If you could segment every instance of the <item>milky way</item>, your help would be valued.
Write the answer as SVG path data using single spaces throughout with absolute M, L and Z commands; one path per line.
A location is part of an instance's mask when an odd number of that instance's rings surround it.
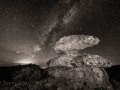
M 92 35 L 98 37 L 101 41 L 100 45 L 97 46 L 93 48 L 88 49 L 86 52 L 94 54 L 98 54 L 106 58 L 111 60 L 114 64 L 120 63 L 119 59 L 120 57 L 120 42 L 119 44 L 120 36 L 120 15 L 119 17 L 120 11 L 120 1 L 108 0 L 54 0 L 4 0 L 0 0 L 0 61 L 1 65 L 10 65 L 26 63 L 33 63 L 38 64 L 44 66 L 46 61 L 56 56 L 56 55 L 53 49 L 54 47 L 55 42 L 61 38 L 63 36 L 77 34 L 83 34 Z

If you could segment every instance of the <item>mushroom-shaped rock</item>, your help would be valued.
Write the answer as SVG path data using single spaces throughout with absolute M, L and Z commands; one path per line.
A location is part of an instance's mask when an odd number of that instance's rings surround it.
M 98 55 L 84 54 L 80 51 L 86 48 L 91 47 L 98 44 L 99 43 L 99 39 L 96 37 L 85 35 L 69 35 L 71 36 L 66 36 L 62 38 L 58 41 L 57 41 L 54 50 L 55 48 L 56 53 L 64 53 L 64 55 L 61 55 L 52 59 L 47 62 L 49 68 L 46 70 L 48 70 L 48 74 L 53 78 L 57 80 L 57 82 L 62 83 L 63 86 L 59 86 L 60 84 L 58 86 L 60 87 L 59 90 L 67 90 L 62 88 L 65 87 L 68 89 L 66 86 L 70 87 L 70 90 L 107 90 L 113 90 L 112 86 L 109 82 L 109 78 L 107 74 L 104 69 L 104 67 L 111 67 L 111 63 L 102 57 Z
M 72 51 L 82 50 L 88 47 L 91 47 L 98 44 L 99 43 L 99 39 L 96 37 L 91 36 L 87 35 L 69 35 L 71 36 L 66 36 L 61 38 L 60 40 L 56 42 L 55 48 L 54 48 L 57 54 L 58 53 Z
M 102 57 L 98 55 L 84 54 L 85 55 L 74 58 L 71 62 L 71 64 L 72 64 L 77 67 L 81 67 L 82 64 L 87 65 L 93 67 L 111 67 L 112 63 L 111 63 L 106 59 L 105 59 Z

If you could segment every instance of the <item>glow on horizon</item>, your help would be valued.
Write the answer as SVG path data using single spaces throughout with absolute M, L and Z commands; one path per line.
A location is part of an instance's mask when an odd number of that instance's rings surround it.
M 24 65 L 25 64 L 33 64 L 33 61 L 30 59 L 22 59 L 20 60 L 15 62 L 15 63 Z

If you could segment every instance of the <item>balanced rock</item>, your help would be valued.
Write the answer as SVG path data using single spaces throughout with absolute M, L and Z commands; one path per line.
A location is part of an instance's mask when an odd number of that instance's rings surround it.
M 62 84 L 58 84 L 58 89 L 63 90 L 67 90 L 69 89 L 65 89 L 66 86 L 70 87 L 70 89 L 68 90 L 104 90 L 113 90 L 113 88 L 110 82 L 109 81 L 109 77 L 105 71 L 104 68 L 107 67 L 111 67 L 111 63 L 106 59 L 105 59 L 98 55 L 85 54 L 80 51 L 86 48 L 91 47 L 98 44 L 99 43 L 99 39 L 96 37 L 85 35 L 69 35 L 71 36 L 66 36 L 62 38 L 58 41 L 57 41 L 54 49 L 56 52 L 57 53 L 64 53 L 59 56 L 52 59 L 47 62 L 49 69 L 48 67 L 48 72 L 50 76 L 54 77 L 57 81 L 58 82 Z
M 86 48 L 91 47 L 98 44 L 99 43 L 99 39 L 96 37 L 91 36 L 87 35 L 69 35 L 71 36 L 66 36 L 62 38 L 58 41 L 56 42 L 55 49 L 56 53 L 65 52 L 72 51 L 76 50 L 74 51 L 78 50 L 82 50 Z

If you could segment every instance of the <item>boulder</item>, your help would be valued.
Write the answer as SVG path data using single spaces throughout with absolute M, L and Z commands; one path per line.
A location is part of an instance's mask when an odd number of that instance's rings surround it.
M 72 67 L 71 63 L 71 59 L 72 60 L 74 59 L 71 57 L 65 56 L 67 55 L 61 55 L 63 56 L 59 56 L 52 59 L 47 62 L 48 67 L 62 66 Z
M 98 44 L 99 43 L 99 39 L 96 37 L 91 36 L 87 35 L 69 35 L 71 36 L 66 36 L 62 37 L 59 41 L 56 42 L 55 46 L 54 50 L 55 48 L 56 53 L 58 53 L 72 51 L 82 50 L 86 48 L 91 47 Z
M 112 63 L 110 62 L 106 59 L 105 59 L 102 57 L 98 55 L 84 54 L 83 55 L 75 58 L 71 61 L 71 64 L 75 66 L 76 67 L 81 67 L 82 64 L 87 65 L 93 67 L 103 67 L 101 68 L 106 67 L 111 67 Z
M 65 85 L 75 89 L 82 90 L 80 89 L 85 90 L 96 90 L 94 89 L 101 90 L 112 90 L 112 87 L 108 80 L 109 78 L 107 74 L 104 69 L 95 68 L 87 66 L 81 66 L 81 68 L 72 68 L 60 67 L 56 67 L 52 68 L 54 67 L 48 69 L 49 74 L 55 78 L 57 80 L 58 80 L 59 83 L 63 83 Z
M 81 55 L 76 54 L 78 55 L 70 54 L 72 55 L 68 54 L 70 55 L 66 54 L 65 54 L 60 56 L 59 56 L 52 59 L 47 62 L 48 67 L 62 66 L 73 67 L 71 63 L 73 59 Z
M 47 63 L 49 67 L 61 66 L 72 67 L 74 68 L 78 67 L 76 68 L 83 66 L 83 65 L 87 65 L 93 67 L 111 67 L 111 63 L 106 59 L 105 59 L 102 57 L 98 55 L 84 54 L 80 56 L 80 55 L 75 57 L 69 56 L 68 57 L 65 53 L 65 55 L 62 55 L 54 58 L 48 61 Z

